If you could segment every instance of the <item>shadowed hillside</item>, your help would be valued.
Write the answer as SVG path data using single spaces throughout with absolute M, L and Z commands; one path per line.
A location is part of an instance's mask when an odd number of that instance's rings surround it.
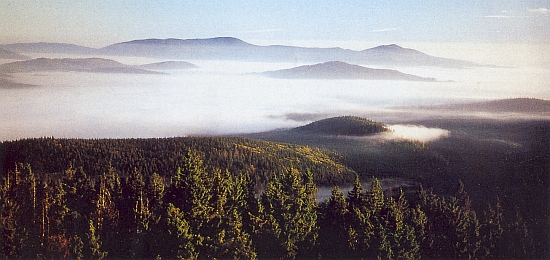
M 333 135 L 362 136 L 383 132 L 389 131 L 384 124 L 359 117 L 351 116 L 344 116 L 340 117 L 337 117 L 320 120 L 291 130 L 292 132 L 316 134 Z
M 75 59 L 67 58 L 59 59 L 40 58 L 36 59 L 8 63 L 0 65 L 0 72 L 5 73 L 18 73 L 44 71 L 71 71 L 94 72 L 117 73 L 148 74 L 153 74 L 160 73 L 126 65 L 110 59 L 94 58 L 81 58 Z
M 7 59 L 22 60 L 29 59 L 29 57 L 24 55 L 19 54 L 8 50 L 0 49 L 0 59 Z
M 432 108 L 440 109 L 453 110 L 471 111 L 488 112 L 501 112 L 524 113 L 550 113 L 550 101 L 541 99 L 531 98 L 513 98 L 511 99 L 505 99 L 488 101 L 471 103 L 458 104 L 437 106 Z
M 35 85 L 21 83 L 15 82 L 9 79 L 3 78 L 2 78 L 0 74 L 0 89 L 4 88 L 5 89 L 17 88 L 34 87 Z
M 351 79 L 374 80 L 395 80 L 418 81 L 434 81 L 436 79 L 417 76 L 400 72 L 396 70 L 384 69 L 375 69 L 354 65 L 339 61 L 332 61 L 324 63 L 312 65 L 306 65 L 293 68 L 273 71 L 268 71 L 261 74 L 263 75 L 275 78 L 290 79 Z
M 88 54 L 97 49 L 82 46 L 73 44 L 61 43 L 57 43 L 39 42 L 37 43 L 17 43 L 0 45 L 0 49 L 1 48 L 15 52 L 20 53 L 54 53 L 77 54 Z

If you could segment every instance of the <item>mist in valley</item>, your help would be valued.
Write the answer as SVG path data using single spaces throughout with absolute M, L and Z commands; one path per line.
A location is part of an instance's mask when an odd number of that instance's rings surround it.
M 437 78 L 437 82 L 417 82 L 386 80 L 360 80 L 274 79 L 255 74 L 259 72 L 295 67 L 304 64 L 227 61 L 213 61 L 191 60 L 198 68 L 186 70 L 165 70 L 163 74 L 138 74 L 96 73 L 70 71 L 64 72 L 49 72 L 13 73 L 9 80 L 34 86 L 28 87 L 0 89 L 0 141 L 43 136 L 86 138 L 163 137 L 195 135 L 221 135 L 259 132 L 299 126 L 326 117 L 344 115 L 355 115 L 390 124 L 406 124 L 411 121 L 430 118 L 459 116 L 463 113 L 443 113 L 426 109 L 410 109 L 419 107 L 521 97 L 535 97 L 550 100 L 550 86 L 544 81 L 550 70 L 541 68 L 481 67 L 454 69 L 430 67 L 411 67 L 393 68 L 403 72 L 425 77 Z M 137 65 L 162 61 L 158 59 L 114 56 L 107 58 L 131 65 Z M 31 56 L 57 58 L 78 56 L 57 54 L 32 54 Z M 500 115 L 485 114 L 486 118 Z

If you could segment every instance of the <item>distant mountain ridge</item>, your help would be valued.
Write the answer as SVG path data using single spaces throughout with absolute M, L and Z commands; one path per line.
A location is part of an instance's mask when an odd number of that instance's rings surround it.
M 148 39 L 134 40 L 115 44 L 113 45 L 130 44 L 152 44 L 175 45 L 236 45 L 251 46 L 251 44 L 245 42 L 237 38 L 229 37 L 214 37 L 216 38 L 194 39 L 179 39 L 175 38 L 159 39 L 154 38 Z
M 38 58 L 36 59 L 13 62 L 0 65 L 0 73 L 18 73 L 44 71 L 74 71 L 91 72 L 114 73 L 146 74 L 158 74 L 159 72 L 146 70 L 123 64 L 113 60 L 98 58 L 82 58 L 76 59 L 66 58 L 60 59 Z
M 35 87 L 36 85 L 27 84 L 15 82 L 11 80 L 3 78 L 0 77 L 0 89 L 7 89 L 20 88 L 31 87 Z
M 339 61 L 332 61 L 323 63 L 311 65 L 306 65 L 293 68 L 273 71 L 268 71 L 260 74 L 270 77 L 288 79 L 352 79 L 375 80 L 396 80 L 419 81 L 434 81 L 436 79 L 417 76 L 400 72 L 396 70 L 368 68 Z
M 189 62 L 181 61 L 165 61 L 161 62 L 147 64 L 137 66 L 142 69 L 155 70 L 177 70 L 186 69 L 197 68 L 199 67 L 194 64 Z
M 469 103 L 453 104 L 425 107 L 421 108 L 460 111 L 486 112 L 499 113 L 519 113 L 542 114 L 550 115 L 550 100 L 546 100 L 533 98 L 513 98 L 509 99 L 502 99 Z
M 291 62 L 300 63 L 338 61 L 356 64 L 369 65 L 398 66 L 430 66 L 452 68 L 458 68 L 484 66 L 473 62 L 455 59 L 443 58 L 429 55 L 413 49 L 404 48 L 396 44 L 384 45 L 359 51 L 335 47 L 331 48 L 305 47 L 278 45 L 255 45 L 233 37 L 213 37 L 215 38 L 192 39 L 178 39 L 174 38 L 160 39 L 153 38 L 149 39 L 140 39 L 117 43 L 100 48 L 91 48 L 72 44 L 60 43 L 17 43 L 0 45 L 0 48 L 19 53 L 60 53 L 90 55 L 103 55 L 148 57 L 165 59 L 198 60 L 233 60 L 267 62 Z
M 72 44 L 62 43 L 55 43 L 40 42 L 36 43 L 22 43 L 6 44 L 0 45 L 0 48 L 14 52 L 21 53 L 53 53 L 76 54 L 91 54 L 98 49 Z
M 11 51 L 3 49 L 0 49 L 0 59 L 4 59 L 23 60 L 31 58 L 29 57 L 24 55 Z
M 459 68 L 473 66 L 482 66 L 473 62 L 431 56 L 416 50 L 404 48 L 394 44 L 390 45 L 384 45 L 360 51 L 338 48 L 314 48 L 278 45 L 263 46 L 251 44 L 233 37 L 218 37 L 203 39 L 145 39 L 118 43 L 98 49 L 96 53 L 104 55 L 138 56 L 143 57 L 191 59 L 236 60 L 274 62 L 325 62 L 337 60 L 350 63 L 363 64 L 398 66 L 430 66 Z

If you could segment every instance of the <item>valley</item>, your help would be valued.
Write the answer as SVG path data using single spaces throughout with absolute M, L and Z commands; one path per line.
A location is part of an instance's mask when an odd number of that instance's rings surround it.
M 247 229 L 231 237 L 250 236 L 250 240 L 221 245 L 212 238 L 225 228 L 210 230 L 190 222 L 188 231 L 209 245 L 179 252 L 216 257 L 224 253 L 207 248 L 243 247 L 241 257 L 280 254 L 314 255 L 329 258 L 339 251 L 352 259 L 364 253 L 381 254 L 363 243 L 347 246 L 354 234 L 341 234 L 338 251 L 323 249 L 335 234 L 331 219 L 345 216 L 346 230 L 368 231 L 363 225 L 384 220 L 390 210 L 407 216 L 406 229 L 395 230 L 383 223 L 377 232 L 400 234 L 411 231 L 423 213 L 427 220 L 416 229 L 427 233 L 408 233 L 410 246 L 402 253 L 429 258 L 486 254 L 479 258 L 527 256 L 521 249 L 499 247 L 505 242 L 529 249 L 532 255 L 543 255 L 548 235 L 548 176 L 550 125 L 550 94 L 542 78 L 548 71 L 482 65 L 465 61 L 440 58 L 395 45 L 384 45 L 361 51 L 338 49 L 253 45 L 235 38 L 153 39 L 124 42 L 101 48 L 90 48 L 68 44 L 45 43 L 4 45 L 0 47 L 28 55 L 22 60 L 5 58 L 0 65 L 0 166 L 6 198 L 25 196 L 23 185 L 38 185 L 39 195 L 49 199 L 51 192 L 63 192 L 54 185 L 79 185 L 78 192 L 63 196 L 73 215 L 63 223 L 80 223 L 88 219 L 101 223 L 98 211 L 121 214 L 111 220 L 132 223 L 132 218 L 169 220 L 174 216 L 186 221 L 204 221 L 209 228 L 220 222 L 236 231 L 241 224 Z M 319 216 L 309 222 L 319 237 L 315 245 L 295 249 L 274 247 L 268 239 L 283 239 L 270 234 L 271 223 L 284 209 L 271 206 L 298 200 L 310 206 L 303 217 Z M 119 237 L 96 225 L 103 239 L 102 252 L 117 258 L 131 254 L 146 257 L 153 253 L 171 258 L 177 254 L 153 245 L 148 252 L 138 252 L 126 243 L 118 245 L 110 240 Z M 463 229 L 456 241 L 468 241 L 466 251 L 440 244 L 441 251 L 428 246 L 446 233 L 434 223 L 455 223 L 448 216 L 462 216 L 471 229 Z M 184 197 L 205 196 L 194 204 L 182 203 L 178 196 L 188 188 L 196 189 Z M 144 235 L 135 243 L 157 243 L 151 229 L 141 228 Z M 179 211 L 194 206 L 208 208 L 203 218 Z M 108 209 L 93 204 L 108 192 L 114 198 Z M 157 222 L 155 229 L 166 235 L 173 224 Z M 370 214 L 369 223 L 347 222 L 364 214 Z M 165 236 L 173 244 L 195 240 Z M 340 207 L 361 209 L 337 213 L 330 211 Z M 45 235 L 42 240 L 55 245 L 54 235 Z M 486 229 L 496 222 L 504 231 Z M 61 227 L 55 236 L 66 236 L 68 231 Z M 127 226 L 131 238 L 139 230 Z M 364 236 L 374 244 L 376 237 Z M 368 204 L 382 197 L 380 204 Z M 259 210 L 258 204 L 273 211 Z M 57 213 L 43 211 L 44 217 Z

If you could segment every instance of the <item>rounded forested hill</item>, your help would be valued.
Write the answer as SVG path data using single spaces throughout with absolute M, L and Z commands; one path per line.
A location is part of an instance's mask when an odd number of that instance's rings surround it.
M 303 126 L 292 129 L 291 131 L 314 134 L 337 135 L 360 136 L 369 135 L 382 132 L 389 131 L 389 130 L 384 124 L 360 117 L 352 116 L 342 116 L 340 117 L 336 117 L 319 120 Z

